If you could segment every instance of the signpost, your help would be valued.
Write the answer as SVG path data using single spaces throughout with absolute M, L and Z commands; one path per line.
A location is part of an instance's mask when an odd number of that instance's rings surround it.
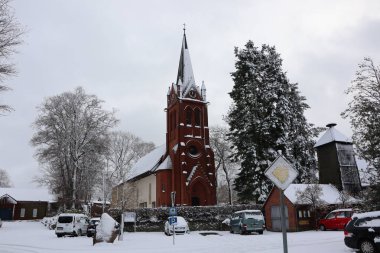
M 124 212 L 124 222 L 133 223 L 134 223 L 134 232 L 136 232 L 136 213 L 134 212 Z
M 173 230 L 173 245 L 175 245 L 175 226 L 177 223 L 177 211 L 175 207 L 175 197 L 176 193 L 177 192 L 173 191 L 171 193 L 171 203 L 172 207 L 169 210 L 169 226 L 172 226 Z M 170 234 L 170 231 L 169 232 Z
M 288 253 L 286 226 L 285 208 L 284 203 L 284 192 L 287 188 L 294 180 L 298 175 L 298 171 L 294 169 L 288 161 L 280 154 L 273 163 L 269 166 L 265 172 L 265 174 L 280 190 L 280 195 L 281 217 L 281 221 L 283 240 L 283 245 L 284 253 Z

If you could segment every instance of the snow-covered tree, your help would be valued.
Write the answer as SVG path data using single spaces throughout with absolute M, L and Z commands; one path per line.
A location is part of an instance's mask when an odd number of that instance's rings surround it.
M 0 169 L 0 188 L 8 188 L 12 186 L 10 185 L 12 185 L 8 174 L 6 170 L 2 169 Z
M 364 58 L 364 61 L 359 65 L 359 69 L 356 73 L 356 77 L 352 82 L 350 87 L 346 92 L 347 94 L 352 96 L 352 101 L 348 104 L 348 108 L 342 113 L 342 116 L 349 119 L 353 130 L 353 139 L 359 156 L 365 160 L 368 164 L 367 172 L 370 175 L 369 180 L 372 185 L 371 190 L 372 194 L 368 195 L 373 197 L 373 203 L 378 203 L 380 192 L 380 66 L 376 66 L 371 58 Z
M 22 41 L 21 37 L 23 33 L 21 26 L 15 18 L 10 8 L 9 4 L 10 0 L 0 0 L 0 82 L 3 82 L 6 77 L 16 74 L 15 66 L 13 64 L 9 63 L 9 59 L 14 52 L 16 48 Z M 12 110 L 10 106 L 0 104 L 0 114 Z M 9 87 L 0 83 L 0 92 L 7 91 Z
M 296 83 L 290 83 L 282 69 L 282 60 L 274 47 L 263 45 L 260 49 L 254 46 L 254 42 L 250 41 L 241 49 L 235 48 L 235 55 L 237 59 L 235 65 L 236 70 L 231 74 L 234 82 L 234 86 L 230 94 L 233 101 L 226 119 L 230 127 L 229 137 L 233 145 L 234 159 L 241 162 L 241 168 L 234 184 L 241 202 L 256 201 L 264 201 L 272 185 L 263 173 L 277 155 L 277 151 L 281 150 L 283 154 L 293 165 L 300 172 L 298 182 L 308 181 L 310 177 L 315 179 L 316 161 L 313 147 L 314 143 L 313 137 L 317 134 L 312 125 L 307 122 L 303 112 L 309 107 L 305 102 L 305 97 L 301 96 Z
M 43 173 L 38 182 L 46 185 L 66 203 L 69 202 L 74 209 L 79 199 L 85 201 L 90 200 L 93 190 L 97 183 L 101 181 L 101 173 L 105 165 L 103 157 L 107 150 L 108 146 L 108 135 L 109 131 L 117 122 L 113 113 L 102 109 L 102 105 L 103 101 L 99 100 L 95 95 L 87 95 L 83 89 L 79 87 L 73 92 L 67 92 L 46 99 L 39 108 L 39 114 L 34 124 L 36 131 L 31 141 L 32 145 L 37 147 L 36 157 L 43 166 Z
M 218 202 L 224 202 L 228 201 L 229 204 L 233 205 L 233 181 L 236 176 L 238 167 L 238 163 L 234 162 L 232 158 L 231 142 L 228 139 L 228 129 L 225 127 L 218 126 L 210 127 L 210 143 L 211 147 L 214 151 L 215 165 L 217 176 L 218 183 L 217 192 Z

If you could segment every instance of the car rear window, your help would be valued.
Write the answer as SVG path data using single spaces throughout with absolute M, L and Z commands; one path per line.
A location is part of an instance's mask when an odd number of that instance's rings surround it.
M 71 216 L 60 216 L 58 219 L 58 223 L 71 223 L 73 221 L 73 217 Z
M 355 222 L 355 226 L 362 227 L 380 227 L 380 217 L 369 217 L 362 219 L 358 219 L 356 223 Z
M 251 218 L 258 219 L 262 219 L 262 213 L 260 212 L 248 212 L 250 213 L 245 213 L 245 218 L 247 219 Z

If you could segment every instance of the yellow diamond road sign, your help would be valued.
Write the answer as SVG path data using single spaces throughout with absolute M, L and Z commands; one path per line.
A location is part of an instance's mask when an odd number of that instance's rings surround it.
M 292 167 L 290 163 L 282 156 L 281 155 L 266 169 L 265 174 L 279 189 L 285 190 L 294 180 L 298 175 L 298 171 Z

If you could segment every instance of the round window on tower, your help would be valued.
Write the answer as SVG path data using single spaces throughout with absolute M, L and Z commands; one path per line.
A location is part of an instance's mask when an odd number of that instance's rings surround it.
M 192 145 L 190 147 L 189 145 L 188 152 L 190 155 L 191 156 L 195 157 L 199 156 L 200 153 L 199 152 L 198 148 L 196 146 Z
M 196 94 L 194 90 L 193 89 L 191 90 L 190 91 L 189 93 L 190 97 L 195 98 Z

